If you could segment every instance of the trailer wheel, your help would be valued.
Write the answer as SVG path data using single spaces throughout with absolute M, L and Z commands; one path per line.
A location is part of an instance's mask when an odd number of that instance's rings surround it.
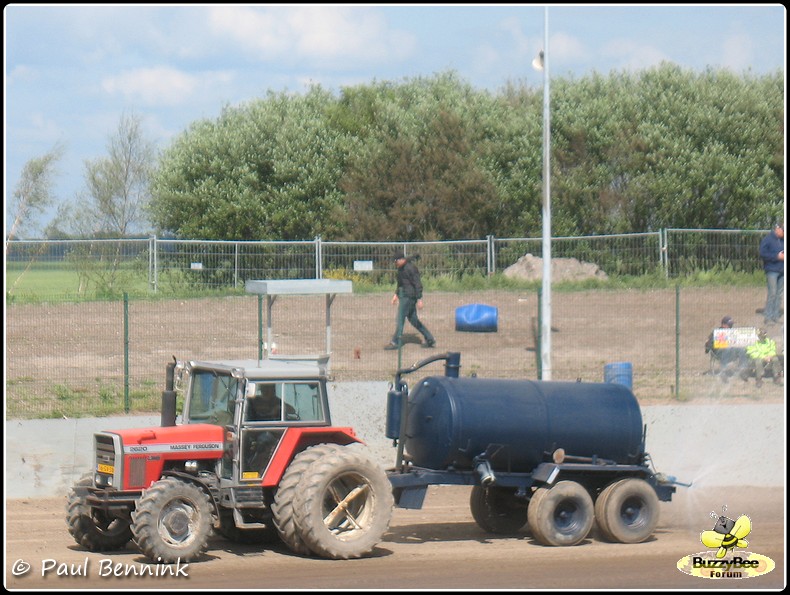
M 308 476 L 296 496 L 294 506 L 296 523 L 302 539 L 315 553 L 330 559 L 347 559 L 358 558 L 370 553 L 378 543 L 389 526 L 394 503 L 391 485 L 384 470 L 370 458 L 363 449 L 353 446 L 331 452 L 311 465 Z
M 533 537 L 542 544 L 553 546 L 569 546 L 576 545 L 586 538 L 592 527 L 594 520 L 594 508 L 592 499 L 586 489 L 575 481 L 562 481 L 550 488 L 542 487 L 534 492 L 528 506 L 528 521 Z
M 102 510 L 89 506 L 86 500 L 88 490 L 93 484 L 93 473 L 87 473 L 78 480 L 69 491 L 67 498 L 67 524 L 69 532 L 78 544 L 93 552 L 111 551 L 123 548 L 132 538 L 131 523 L 129 519 L 115 517 Z
M 633 544 L 645 541 L 654 531 L 658 521 L 659 511 L 659 501 L 654 489 L 644 479 L 628 478 L 611 483 L 602 491 L 595 503 L 595 516 L 603 538 L 608 541 Z
M 143 554 L 154 562 L 171 563 L 181 560 L 187 562 L 197 559 L 205 550 L 212 531 L 212 505 L 206 492 L 196 485 L 174 478 L 165 478 L 154 483 L 144 492 L 132 514 L 132 529 L 135 543 Z
M 281 539 L 292 552 L 301 555 L 312 555 L 312 551 L 303 541 L 296 526 L 294 519 L 294 501 L 296 494 L 300 492 L 300 482 L 304 479 L 309 482 L 309 477 L 306 473 L 312 463 L 331 452 L 342 447 L 336 444 L 327 443 L 310 447 L 296 455 L 285 471 L 274 495 L 274 500 L 272 504 L 273 522 Z
M 510 488 L 494 487 L 485 488 L 475 485 L 472 489 L 470 499 L 470 505 L 472 516 L 479 527 L 488 532 L 499 534 L 510 534 L 518 532 L 527 522 L 528 517 L 527 500 L 515 496 L 515 490 Z

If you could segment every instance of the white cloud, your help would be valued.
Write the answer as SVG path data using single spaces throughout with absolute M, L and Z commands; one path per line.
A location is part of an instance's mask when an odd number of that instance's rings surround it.
M 6 84 L 11 85 L 17 82 L 32 82 L 38 79 L 38 73 L 36 70 L 25 65 L 18 65 L 11 70 L 6 79 Z
M 416 46 L 414 34 L 390 30 L 385 20 L 370 9 L 355 7 L 329 6 L 281 7 L 264 9 L 239 6 L 214 7 L 209 11 L 210 29 L 216 36 L 229 39 L 252 52 L 256 58 L 266 61 L 281 60 L 307 60 L 324 64 L 335 62 L 339 66 L 346 66 L 345 61 L 364 62 L 386 58 L 401 59 L 411 54 Z
M 600 54 L 601 62 L 595 66 L 597 70 L 603 72 L 622 69 L 629 70 L 638 70 L 653 67 L 664 61 L 672 60 L 667 54 L 653 46 L 626 39 L 618 39 L 604 45 Z
M 746 34 L 734 34 L 725 39 L 722 45 L 722 51 L 721 66 L 740 72 L 747 69 L 756 62 L 754 54 L 754 44 L 752 39 Z
M 115 76 L 105 78 L 101 84 L 102 88 L 111 95 L 118 94 L 150 106 L 171 106 L 183 104 L 200 93 L 212 93 L 218 86 L 225 85 L 231 82 L 233 78 L 232 74 L 221 72 L 215 72 L 191 74 L 169 67 L 153 67 L 131 70 Z

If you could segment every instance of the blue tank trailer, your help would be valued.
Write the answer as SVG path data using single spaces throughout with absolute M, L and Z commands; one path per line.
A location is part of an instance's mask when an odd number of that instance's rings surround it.
M 677 485 L 687 485 L 654 470 L 645 446 L 646 431 L 638 402 L 629 388 L 617 383 L 562 382 L 459 377 L 460 354 L 451 352 L 424 359 L 411 367 L 398 370 L 387 398 L 386 435 L 398 449 L 394 468 L 387 470 L 397 507 L 420 509 L 429 485 L 472 485 L 470 507 L 475 522 L 486 531 L 499 534 L 517 533 L 527 522 L 534 538 L 546 546 L 572 546 L 586 539 L 596 521 L 601 538 L 610 542 L 639 543 L 648 539 L 658 525 L 659 501 L 670 501 Z M 438 361 L 444 361 L 444 375 L 423 378 L 411 392 L 403 377 Z

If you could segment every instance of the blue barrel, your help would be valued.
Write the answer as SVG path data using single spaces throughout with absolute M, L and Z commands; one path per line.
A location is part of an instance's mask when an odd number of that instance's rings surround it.
M 555 449 L 563 448 L 568 455 L 609 459 L 621 464 L 639 464 L 642 453 L 642 417 L 638 402 L 631 391 L 619 384 L 472 378 L 451 378 L 437 376 L 424 379 L 410 395 L 404 448 L 416 466 L 436 470 L 473 468 L 475 457 L 488 451 L 493 469 L 529 473 L 541 462 L 549 460 Z
M 467 332 L 496 332 L 498 325 L 498 308 L 484 304 L 470 304 L 456 308 L 455 316 L 455 330 Z
M 604 382 L 617 383 L 627 387 L 631 391 L 633 386 L 632 378 L 633 380 L 632 366 L 631 362 L 618 362 L 604 365 Z

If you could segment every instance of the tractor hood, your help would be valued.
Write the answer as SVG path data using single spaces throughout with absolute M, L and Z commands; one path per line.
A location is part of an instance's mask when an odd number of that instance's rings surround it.
M 108 431 L 107 433 L 114 434 L 120 437 L 124 454 L 140 454 L 145 453 L 152 454 L 181 453 L 186 454 L 190 457 L 213 454 L 221 456 L 223 449 L 223 439 L 225 431 L 223 427 L 211 424 L 191 424 L 187 425 L 163 427 L 157 426 L 153 427 Z

